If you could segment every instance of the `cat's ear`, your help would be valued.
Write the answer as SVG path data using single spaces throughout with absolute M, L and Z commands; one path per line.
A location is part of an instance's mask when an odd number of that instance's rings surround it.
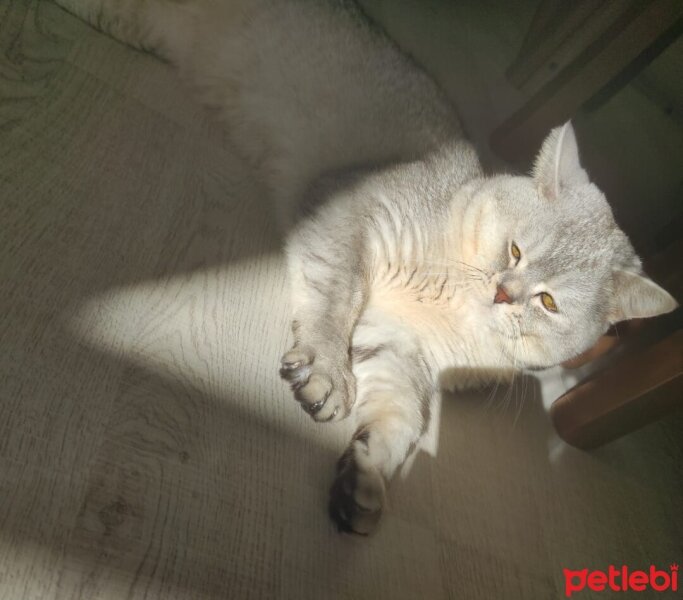
M 563 188 L 589 183 L 588 175 L 580 163 L 578 147 L 574 130 L 569 121 L 562 126 L 552 130 L 545 140 L 535 162 L 533 176 L 537 183 L 540 194 L 550 200 L 557 200 Z
M 674 298 L 665 290 L 659 286 L 646 276 L 632 272 L 622 270 L 614 271 L 614 294 L 611 300 L 611 309 L 609 315 L 610 323 L 636 318 L 646 318 L 668 313 L 677 308 L 678 304 Z

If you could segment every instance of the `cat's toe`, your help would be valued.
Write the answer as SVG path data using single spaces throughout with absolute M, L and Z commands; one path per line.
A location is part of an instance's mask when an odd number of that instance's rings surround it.
M 311 349 L 304 347 L 295 347 L 283 355 L 281 359 L 280 372 L 280 376 L 291 384 L 294 389 L 307 383 L 311 374 L 311 364 L 314 359 L 314 354 Z
M 326 373 L 312 372 L 305 384 L 294 389 L 295 398 L 299 401 L 303 409 L 315 420 L 319 422 L 327 422 L 343 418 L 347 413 L 340 390 L 336 388 L 331 378 Z
M 340 469 L 330 491 L 329 512 L 331 518 L 340 532 L 368 535 L 374 531 L 380 521 L 385 497 L 385 486 L 382 476 L 374 469 L 367 470 L 359 468 L 355 461 L 351 461 L 346 464 L 340 465 Z
M 280 376 L 289 383 L 296 399 L 300 404 L 303 410 L 318 422 L 326 422 L 339 420 L 347 416 L 353 403 L 354 383 L 353 376 L 341 367 L 333 365 L 323 357 L 317 357 L 313 349 L 308 346 L 296 346 L 286 353 L 281 359 Z

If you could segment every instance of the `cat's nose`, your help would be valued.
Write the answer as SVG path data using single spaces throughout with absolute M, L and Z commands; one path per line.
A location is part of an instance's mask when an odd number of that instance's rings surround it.
M 494 297 L 494 303 L 498 304 L 505 303 L 512 304 L 512 299 L 507 291 L 502 285 L 498 285 L 497 288 L 496 293 Z

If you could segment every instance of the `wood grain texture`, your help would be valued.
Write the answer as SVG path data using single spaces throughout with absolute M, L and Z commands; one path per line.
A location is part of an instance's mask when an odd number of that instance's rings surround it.
M 565 441 L 579 448 L 591 449 L 660 418 L 666 418 L 667 413 L 683 408 L 683 330 L 678 330 L 657 343 L 631 355 L 619 357 L 612 365 L 603 371 L 599 371 L 555 401 L 550 412 L 551 417 L 558 433 Z
M 0 598 L 46 600 L 276 598 L 551 598 L 559 595 L 563 567 L 682 560 L 682 416 L 649 427 L 592 455 L 561 446 L 530 386 L 489 405 L 477 394 L 444 402 L 438 456 L 419 455 L 408 477 L 394 485 L 385 522 L 375 537 L 361 540 L 338 535 L 327 520 L 325 503 L 335 461 L 353 425 L 317 426 L 299 410 L 277 378 L 277 357 L 287 345 L 288 302 L 280 246 L 258 178 L 237 159 L 220 132 L 167 66 L 98 34 L 50 3 L 0 0 Z M 518 419 L 514 404 L 524 399 Z

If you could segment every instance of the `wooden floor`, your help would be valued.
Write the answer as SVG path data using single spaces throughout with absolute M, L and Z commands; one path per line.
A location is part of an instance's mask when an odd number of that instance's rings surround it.
M 277 359 L 287 344 L 288 305 L 282 259 L 267 203 L 255 177 L 235 156 L 216 127 L 163 64 L 100 35 L 51 4 L 22 0 L 0 1 L 0 599 L 321 599 L 546 599 L 563 597 L 562 568 L 661 565 L 683 560 L 683 417 L 679 414 L 589 455 L 563 447 L 554 435 L 534 383 L 490 404 L 477 395 L 446 399 L 441 416 L 437 456 L 419 455 L 408 477 L 394 486 L 383 527 L 369 540 L 337 535 L 325 514 L 327 487 L 351 425 L 317 426 L 301 412 L 277 377 Z

